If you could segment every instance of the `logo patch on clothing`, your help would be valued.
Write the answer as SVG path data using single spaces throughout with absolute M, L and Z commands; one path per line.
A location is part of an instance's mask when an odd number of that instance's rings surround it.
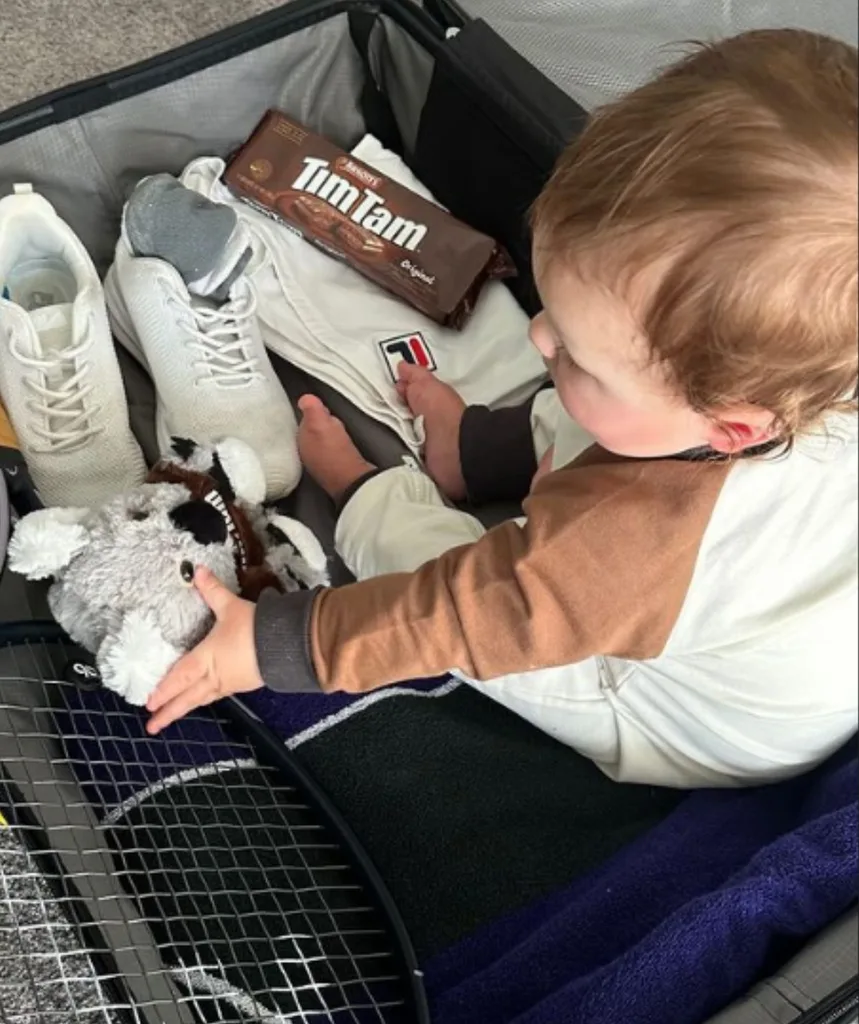
M 437 364 L 426 341 L 420 332 L 398 336 L 382 341 L 379 345 L 393 383 L 397 382 L 397 367 L 402 362 L 418 365 L 435 372 Z

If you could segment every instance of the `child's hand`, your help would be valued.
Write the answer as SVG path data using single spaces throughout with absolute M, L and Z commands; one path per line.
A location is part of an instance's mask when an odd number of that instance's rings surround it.
M 554 453 L 554 446 L 550 446 L 544 454 L 539 462 L 537 470 L 531 482 L 530 491 L 532 493 L 539 482 L 544 476 L 551 472 Z
M 427 472 L 444 494 L 454 502 L 466 498 L 466 485 L 462 473 L 459 449 L 459 433 L 461 421 L 466 407 L 465 403 L 451 386 L 438 379 L 430 370 L 404 362 L 399 365 L 397 389 L 399 395 L 414 415 L 423 417 L 426 437 L 425 458 Z
M 215 616 L 215 624 L 206 638 L 174 665 L 149 698 L 146 708 L 153 713 L 146 730 L 153 735 L 194 709 L 235 693 L 252 691 L 263 686 L 257 663 L 254 634 L 255 605 L 234 595 L 208 569 L 197 568 L 194 580 L 195 585 Z

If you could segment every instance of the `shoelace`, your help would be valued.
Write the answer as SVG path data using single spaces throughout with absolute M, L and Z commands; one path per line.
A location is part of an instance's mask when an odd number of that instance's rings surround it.
M 91 346 L 91 338 L 65 349 L 48 359 L 31 357 L 21 352 L 17 340 L 13 335 L 9 348 L 10 354 L 24 366 L 37 371 L 38 377 L 24 376 L 24 385 L 37 396 L 27 401 L 26 406 L 38 419 L 30 425 L 31 432 L 45 443 L 45 451 L 66 452 L 77 448 L 104 429 L 95 422 L 101 407 L 100 403 L 88 401 L 93 391 L 93 385 L 90 379 L 92 364 L 83 358 Z M 47 386 L 48 375 L 51 371 L 73 369 L 72 375 L 59 386 Z
M 218 307 L 210 307 L 194 302 L 190 304 L 177 299 L 184 322 L 192 337 L 189 345 L 203 356 L 195 364 L 195 368 L 207 370 L 204 379 L 223 387 L 239 387 L 263 378 L 263 374 L 259 369 L 259 357 L 248 354 L 252 341 L 247 333 L 256 314 L 256 298 L 250 287 L 245 286 L 242 294 Z

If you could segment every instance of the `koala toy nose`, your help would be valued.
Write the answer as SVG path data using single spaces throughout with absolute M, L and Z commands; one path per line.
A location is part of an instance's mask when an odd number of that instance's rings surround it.
M 178 506 L 169 513 L 169 517 L 177 529 L 189 532 L 199 544 L 205 545 L 226 543 L 228 535 L 227 525 L 224 516 L 214 506 L 202 499 L 195 499 Z

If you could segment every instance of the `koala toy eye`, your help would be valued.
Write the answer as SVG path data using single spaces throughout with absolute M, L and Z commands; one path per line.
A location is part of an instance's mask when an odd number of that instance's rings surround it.
M 195 569 L 194 564 L 188 560 L 184 560 L 180 563 L 179 570 L 181 577 L 186 584 L 192 584 L 194 579 Z
M 139 522 L 147 520 L 149 517 L 149 513 L 143 510 L 134 510 L 129 513 L 129 517 L 132 521 Z

